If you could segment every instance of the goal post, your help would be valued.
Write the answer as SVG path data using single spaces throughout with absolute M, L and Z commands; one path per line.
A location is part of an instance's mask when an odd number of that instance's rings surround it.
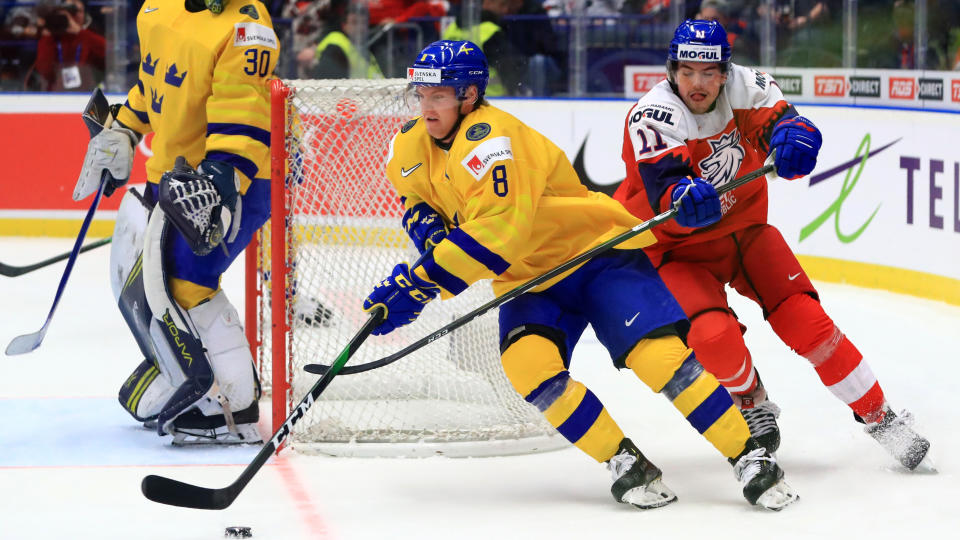
M 271 393 L 273 427 L 280 425 L 293 404 L 305 394 L 317 378 L 301 369 L 308 363 L 331 363 L 368 316 L 361 308 L 364 297 L 400 261 L 414 262 L 419 256 L 400 226 L 402 204 L 384 172 L 391 138 L 414 113 L 404 103 L 404 79 L 370 80 L 277 80 L 272 84 L 271 161 L 271 220 L 248 247 L 246 292 L 247 331 L 265 390 Z M 337 377 L 294 429 L 289 441 L 299 451 L 348 456 L 481 456 L 526 453 L 561 448 L 568 444 L 543 418 L 537 409 L 515 393 L 500 366 L 497 318 L 492 312 L 391 365 L 365 372 Z M 354 354 L 350 366 L 373 361 L 392 353 L 494 298 L 489 282 L 479 282 L 454 299 L 428 303 L 418 320 L 385 336 L 371 336 Z

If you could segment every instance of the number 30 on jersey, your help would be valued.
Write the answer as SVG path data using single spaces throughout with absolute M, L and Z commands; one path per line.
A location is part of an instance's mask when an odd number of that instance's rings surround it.
M 247 75 L 264 77 L 268 74 L 269 70 L 271 55 L 269 50 L 263 50 L 252 48 L 244 51 L 244 55 L 246 58 L 246 62 L 244 66 L 244 71 Z

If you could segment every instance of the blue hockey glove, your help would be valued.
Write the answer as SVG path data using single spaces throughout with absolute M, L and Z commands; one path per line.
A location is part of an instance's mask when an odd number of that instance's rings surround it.
M 674 219 L 682 226 L 694 228 L 710 225 L 718 221 L 722 216 L 719 196 L 713 185 L 699 177 L 694 179 L 684 178 L 674 185 L 671 194 L 671 198 L 678 211 Z
M 371 332 L 375 335 L 385 335 L 397 328 L 413 322 L 420 314 L 424 305 L 437 296 L 439 289 L 435 284 L 422 279 L 413 272 L 406 263 L 400 263 L 394 269 L 390 276 L 381 281 L 368 296 L 363 303 L 363 310 L 370 312 L 380 305 L 385 310 L 384 321 Z
M 425 202 L 421 202 L 406 211 L 402 219 L 403 226 L 420 254 L 439 243 L 446 236 L 447 231 L 443 220 L 439 214 Z
M 770 152 L 776 151 L 775 162 L 778 176 L 789 180 L 793 180 L 809 174 L 814 168 L 816 164 L 816 159 L 822 144 L 822 135 L 816 126 L 809 120 L 801 116 L 796 116 L 781 121 L 774 127 L 770 142 Z

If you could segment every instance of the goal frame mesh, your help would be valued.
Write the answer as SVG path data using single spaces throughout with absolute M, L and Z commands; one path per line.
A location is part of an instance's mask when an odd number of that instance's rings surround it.
M 271 83 L 271 208 L 272 218 L 251 241 L 245 258 L 246 332 L 266 392 L 271 394 L 273 429 L 283 424 L 293 404 L 301 398 L 317 376 L 303 373 L 300 365 L 294 365 L 294 344 L 297 324 L 291 283 L 297 283 L 290 273 L 298 264 L 292 260 L 296 248 L 291 246 L 291 231 L 297 227 L 291 208 L 293 172 L 289 147 L 293 138 L 287 129 L 297 112 L 293 103 L 299 90 L 324 85 L 350 86 L 361 81 L 356 80 L 332 81 L 276 80 Z M 542 417 L 537 410 L 514 392 L 499 366 L 496 331 L 489 339 L 500 381 L 487 381 L 493 386 L 506 384 L 506 390 L 497 389 L 497 398 L 511 400 L 507 407 L 513 416 L 514 406 L 521 409 L 517 427 L 505 426 L 505 431 L 494 431 L 481 426 L 475 440 L 439 440 L 435 436 L 414 441 L 392 439 L 389 435 L 363 438 L 358 436 L 350 440 L 322 441 L 298 439 L 299 423 L 288 440 L 298 451 L 340 456 L 383 457 L 395 456 L 422 457 L 437 455 L 456 457 L 522 454 L 559 449 L 570 445 Z M 389 243 L 410 244 L 399 223 L 399 214 L 389 216 Z M 377 83 L 386 87 L 406 88 L 406 80 L 394 79 Z M 390 405 L 389 398 L 368 398 L 381 401 L 403 414 L 405 403 Z M 319 408 L 325 397 L 323 393 L 301 423 Z M 456 355 L 458 345 L 446 345 L 448 357 Z M 382 275 L 368 276 L 370 290 Z M 375 218 L 377 230 L 383 230 L 383 215 Z M 313 359 L 318 363 L 331 363 L 335 357 Z M 320 225 L 329 228 L 346 227 L 341 219 L 334 225 Z M 362 219 L 358 226 L 350 225 L 350 229 L 368 227 Z M 443 374 L 438 374 L 438 382 L 429 383 L 441 387 Z M 350 338 L 347 334 L 338 346 L 342 348 Z M 345 379 L 364 375 L 339 375 Z M 358 300 L 355 310 L 363 316 Z M 308 383 L 294 377 L 310 377 Z M 448 335 L 439 341 L 457 339 Z M 271 317 L 275 313 L 284 313 L 283 317 Z M 441 426 L 430 433 L 445 431 Z M 383 163 L 378 165 L 384 178 Z M 459 297 L 442 303 L 460 301 Z M 471 322 L 458 333 L 476 323 Z

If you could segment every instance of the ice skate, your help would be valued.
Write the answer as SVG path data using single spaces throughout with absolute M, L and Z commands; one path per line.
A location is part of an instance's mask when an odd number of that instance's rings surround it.
M 912 428 L 913 420 L 912 414 L 904 410 L 898 416 L 890 408 L 885 406 L 883 416 L 878 422 L 866 423 L 865 431 L 901 464 L 909 470 L 915 470 L 927 455 L 930 445 L 928 440 L 915 432 Z M 864 422 L 858 416 L 859 421 Z
M 235 430 L 231 430 L 227 425 L 225 414 L 205 416 L 197 409 L 192 409 L 177 417 L 173 422 L 172 430 L 174 437 L 172 444 L 176 446 L 183 446 L 217 444 L 255 444 L 263 442 L 257 424 L 259 417 L 259 404 L 255 401 L 250 407 L 233 414 L 235 425 Z
M 643 455 L 628 438 L 624 438 L 621 442 L 617 452 L 607 463 L 607 467 L 611 471 L 614 481 L 611 490 L 614 498 L 619 502 L 633 505 L 642 509 L 651 509 L 667 505 L 677 500 L 677 495 L 663 483 L 661 470 L 646 459 Z
M 770 453 L 774 453 L 778 450 L 780 442 L 780 432 L 777 422 L 781 410 L 775 403 L 768 399 L 766 391 L 761 380 L 749 395 L 732 395 L 734 401 L 747 423 L 751 435 L 761 447 L 766 448 Z
M 740 456 L 729 460 L 734 467 L 734 474 L 743 487 L 743 495 L 751 504 L 777 511 L 799 499 L 799 495 L 783 480 L 784 473 L 777 463 L 775 458 L 764 448 L 757 445 L 756 441 L 750 439 Z

